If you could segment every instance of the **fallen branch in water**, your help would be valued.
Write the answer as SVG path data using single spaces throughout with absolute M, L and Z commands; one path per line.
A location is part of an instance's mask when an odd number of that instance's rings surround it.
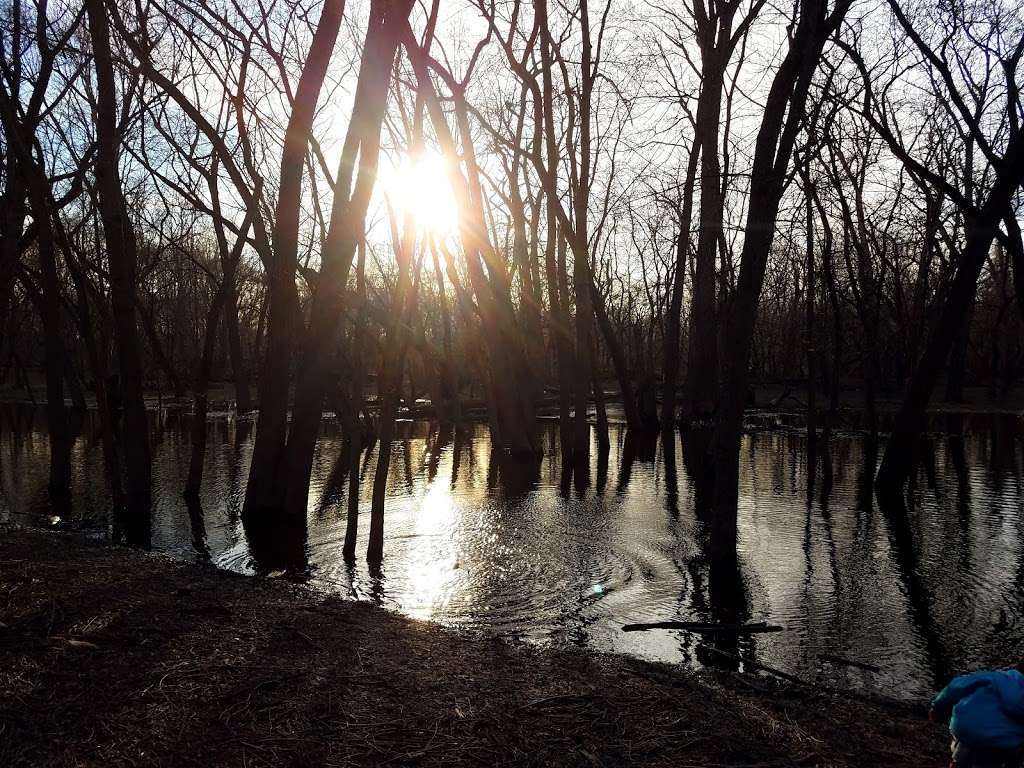
M 813 688 L 820 687 L 813 683 L 802 679 L 778 669 L 756 661 L 736 655 L 708 645 L 699 644 L 698 647 L 735 662 L 740 663 L 749 668 L 759 670 L 796 684 Z
M 880 667 L 873 665 L 848 659 L 830 654 L 819 654 L 818 658 L 822 661 L 833 664 L 853 667 L 876 673 L 880 673 L 882 670 Z
M 745 624 L 732 624 L 670 621 L 662 622 L 627 624 L 622 626 L 622 631 L 626 632 L 643 631 L 659 629 L 680 630 L 703 634 L 727 633 L 732 634 L 751 634 L 784 631 L 783 627 L 776 625 L 770 625 L 765 622 L 760 622 Z

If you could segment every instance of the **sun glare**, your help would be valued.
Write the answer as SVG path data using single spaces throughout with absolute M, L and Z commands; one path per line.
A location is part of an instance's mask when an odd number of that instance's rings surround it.
M 443 237 L 456 231 L 458 223 L 457 205 L 448 179 L 444 160 L 438 154 L 423 154 L 416 157 L 407 157 L 384 178 L 384 190 L 399 216 L 410 215 L 418 230 Z

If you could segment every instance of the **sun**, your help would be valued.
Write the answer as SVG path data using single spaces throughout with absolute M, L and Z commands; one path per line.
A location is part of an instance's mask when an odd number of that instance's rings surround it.
M 414 156 L 406 154 L 397 166 L 392 166 L 382 180 L 385 193 L 399 216 L 411 216 L 418 230 L 427 234 L 444 237 L 455 232 L 458 226 L 458 209 L 450 183 L 444 159 L 439 154 L 426 152 Z

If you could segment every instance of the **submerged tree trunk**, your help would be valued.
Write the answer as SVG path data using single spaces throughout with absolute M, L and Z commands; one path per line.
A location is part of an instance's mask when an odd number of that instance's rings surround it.
M 800 4 L 799 19 L 793 32 L 788 50 L 776 73 L 766 100 L 761 124 L 756 139 L 744 242 L 741 257 L 740 273 L 734 302 L 729 318 L 728 337 L 733 347 L 726 370 L 718 421 L 713 439 L 714 497 L 713 539 L 719 547 L 725 543 L 735 548 L 739 463 L 744 407 L 749 381 L 749 363 L 758 311 L 758 306 L 770 249 L 774 236 L 779 206 L 796 138 L 803 120 L 809 88 L 826 39 L 840 22 L 849 6 L 848 0 L 841 0 L 829 16 L 824 0 L 806 0 Z
M 350 390 L 349 415 L 347 427 L 349 434 L 349 473 L 346 530 L 343 548 L 343 558 L 350 563 L 355 559 L 358 524 L 360 493 L 360 476 L 359 457 L 365 442 L 361 418 L 364 401 L 363 383 L 365 375 L 364 366 L 364 341 L 366 312 L 359 311 L 353 329 L 351 340 Z M 365 238 L 359 243 L 356 273 L 356 291 L 361 310 L 366 302 L 365 266 L 366 258 L 366 244 Z
M 224 228 L 220 220 L 215 221 L 223 274 L 221 282 L 213 296 L 206 321 L 204 343 L 194 389 L 194 412 L 192 426 L 190 466 L 184 491 L 186 495 L 197 496 L 201 486 L 204 466 L 207 428 L 208 392 L 216 339 L 221 318 L 227 308 L 233 291 L 236 271 L 256 207 L 252 206 L 248 211 L 240 229 L 233 248 L 229 253 Z M 216 205 L 217 195 L 215 184 L 211 183 L 211 193 Z
M 107 355 L 108 339 L 104 338 L 102 345 L 98 339 L 90 308 L 88 285 L 82 268 L 68 251 L 68 266 L 75 289 L 78 322 L 95 384 L 96 407 L 99 418 L 105 473 L 115 514 L 123 514 L 124 496 L 117 442 L 115 437 L 114 416 L 111 411 L 107 387 L 109 368 Z
M 138 253 L 133 227 L 125 209 L 118 159 L 119 138 L 116 125 L 118 111 L 107 15 L 102 0 L 85 0 L 97 82 L 97 152 L 95 170 L 99 204 L 109 265 L 112 312 L 119 358 L 124 419 L 124 453 L 127 481 L 127 510 L 131 524 L 148 526 L 151 509 L 151 467 L 148 428 L 143 392 L 143 380 L 136 314 L 137 291 L 136 276 Z
M 70 454 L 72 439 L 64 403 L 64 385 L 67 354 L 62 336 L 61 308 L 63 300 L 57 266 L 57 248 L 54 229 L 57 213 L 52 207 L 52 200 L 45 168 L 35 159 L 30 148 L 35 137 L 22 121 L 7 94 L 5 90 L 0 104 L 9 153 L 18 153 L 18 161 L 8 166 L 8 173 L 18 173 L 25 186 L 36 231 L 36 241 L 40 284 L 36 286 L 26 274 L 21 281 L 40 314 L 45 362 L 46 408 L 50 440 L 49 490 L 52 501 L 64 504 L 70 496 L 71 482 Z M 20 251 L 20 234 L 17 218 L 21 201 L 11 201 L 15 208 L 5 226 L 10 228 L 6 233 L 4 258 L 16 263 L 15 251 Z M 20 187 L 17 181 L 12 180 L 9 186 Z
M 912 376 L 893 427 L 876 480 L 879 493 L 899 494 L 913 469 L 915 451 L 919 437 L 926 425 L 926 410 L 939 377 L 946 363 L 951 346 L 959 328 L 965 324 L 976 290 L 978 278 L 1011 200 L 1024 179 L 1024 134 L 1016 133 L 1008 144 L 1004 158 L 1004 168 L 999 173 L 984 205 L 972 218 L 967 241 L 958 261 L 956 272 L 937 322 L 930 331 L 923 354 Z
M 570 393 L 569 371 L 572 364 L 572 351 L 570 345 L 569 320 L 562 297 L 561 282 L 559 278 L 559 251 L 565 251 L 565 243 L 557 228 L 557 218 L 552 209 L 556 203 L 548 200 L 548 240 L 545 246 L 545 265 L 549 307 L 549 334 L 554 352 L 557 373 L 559 408 L 560 453 L 564 461 L 572 456 L 571 398 Z
M 805 289 L 806 293 L 806 324 L 807 396 L 807 498 L 809 504 L 813 497 L 817 470 L 818 446 L 817 423 L 817 351 L 815 347 L 815 294 L 816 288 L 814 246 L 814 218 L 809 176 L 804 174 L 805 185 L 806 271 Z
M 71 494 L 71 474 L 70 457 L 72 438 L 64 401 L 65 397 L 63 385 L 66 374 L 67 352 L 62 339 L 61 307 L 62 299 L 56 264 L 56 254 L 51 232 L 44 233 L 51 225 L 40 228 L 37 241 L 41 278 L 41 289 L 38 303 L 43 329 L 45 362 L 46 404 L 50 446 L 50 460 L 49 491 L 52 498 L 66 500 Z M 49 212 L 44 210 L 39 216 L 49 216 Z
M 674 431 L 676 424 L 676 403 L 680 360 L 681 316 L 686 270 L 686 261 L 689 247 L 695 180 L 700 150 L 699 142 L 694 141 L 690 150 L 683 190 L 671 295 L 668 314 L 665 323 L 665 341 L 661 421 L 662 433 L 667 436 Z
M 281 172 L 272 238 L 273 260 L 267 275 L 268 294 L 265 355 L 260 377 L 259 413 L 243 513 L 248 516 L 263 516 L 283 512 L 286 493 L 284 463 L 287 432 L 289 384 L 295 331 L 299 321 L 295 281 L 304 160 L 317 104 L 340 27 L 345 4 L 344 0 L 325 0 L 298 83 L 285 135 L 281 158 Z
M 286 453 L 286 511 L 292 517 L 305 516 L 313 457 L 329 380 L 333 349 L 337 343 L 345 287 L 358 243 L 363 238 L 366 214 L 376 179 L 381 129 L 386 110 L 391 74 L 397 50 L 399 31 L 406 25 L 411 6 L 410 0 L 393 3 L 375 0 L 372 5 L 350 124 L 340 163 L 330 224 L 321 253 L 321 268 L 311 302 L 310 318 L 296 383 L 296 395 Z M 358 150 L 358 172 L 352 185 Z
M 412 235 L 407 235 L 399 248 L 399 273 L 393 304 L 392 322 L 388 329 L 381 371 L 378 377 L 379 384 L 378 397 L 380 416 L 378 460 L 374 478 L 370 526 L 366 558 L 370 564 L 380 564 L 383 558 L 384 509 L 391 454 L 395 431 L 395 422 L 408 340 L 408 331 L 415 305 L 422 259 L 417 260 L 416 275 L 412 276 Z M 411 228 L 411 222 L 407 222 L 407 227 Z
M 576 356 L 573 389 L 574 396 L 573 447 L 574 461 L 586 461 L 589 455 L 590 439 L 590 429 L 587 413 L 592 380 L 592 352 L 591 329 L 594 303 L 591 293 L 592 280 L 590 275 L 589 258 L 585 246 L 573 248 L 573 280 L 576 297 Z
M 723 224 L 724 201 L 718 143 L 725 69 L 729 58 L 731 19 L 737 4 L 726 4 L 720 23 L 722 28 L 718 35 L 726 49 L 716 45 L 716 24 L 699 16 L 697 27 L 702 56 L 702 80 L 697 109 L 694 143 L 700 145 L 701 189 L 697 251 L 690 322 L 686 409 L 690 417 L 702 420 L 710 417 L 715 412 L 719 379 L 716 275 L 718 243 Z
M 596 367 L 593 369 L 592 382 L 592 390 L 595 406 L 597 423 L 596 428 L 599 450 L 602 454 L 606 452 L 610 449 L 609 426 L 605 398 Z
M 606 348 L 612 360 L 613 366 L 620 388 L 624 411 L 628 428 L 635 431 L 643 431 L 644 427 L 639 411 L 625 354 L 607 313 L 604 300 L 599 291 L 592 291 L 594 313 L 603 336 Z
M 184 491 L 187 496 L 198 496 L 202 481 L 204 465 L 206 441 L 209 379 L 212 365 L 216 334 L 225 302 L 225 292 L 222 284 L 215 293 L 207 316 L 204 343 L 193 393 L 194 407 L 191 429 L 191 450 L 189 468 Z
M 236 406 L 239 413 L 247 413 L 253 409 L 251 387 L 245 358 L 242 348 L 239 320 L 237 281 L 237 274 L 233 279 L 232 284 L 228 286 L 224 311 L 227 328 L 228 342 L 235 392 Z

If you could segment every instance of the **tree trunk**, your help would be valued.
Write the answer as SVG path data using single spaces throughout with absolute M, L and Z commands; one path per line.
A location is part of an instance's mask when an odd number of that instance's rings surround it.
M 599 452 L 605 453 L 610 449 L 609 426 L 605 399 L 603 389 L 601 385 L 596 366 L 594 367 L 592 377 L 592 389 L 595 406 L 597 422 L 596 432 L 597 432 Z
M 370 526 L 366 558 L 370 564 L 382 563 L 383 551 L 385 501 L 391 454 L 395 431 L 395 421 L 406 352 L 408 331 L 415 305 L 421 259 L 417 261 L 415 278 L 412 274 L 412 237 L 408 237 L 399 247 L 399 273 L 393 305 L 392 323 L 388 329 L 382 366 L 379 376 L 378 400 L 380 404 L 380 420 L 378 460 L 374 478 Z
M 458 386 L 456 377 L 451 334 L 451 322 L 443 275 L 436 247 L 431 246 L 431 250 L 441 318 L 443 346 L 443 357 L 438 366 L 440 383 L 439 390 L 442 402 L 435 404 L 435 410 L 441 422 L 460 424 L 462 420 Z
M 803 120 L 808 92 L 825 41 L 850 6 L 848 2 L 839 2 L 830 16 L 826 18 L 826 4 L 821 0 L 807 0 L 800 5 L 800 17 L 793 32 L 788 52 L 777 70 L 766 100 L 761 124 L 756 138 L 746 225 L 737 290 L 729 319 L 729 339 L 733 346 L 726 370 L 717 425 L 713 439 L 714 495 L 713 542 L 735 546 L 739 464 L 744 408 L 749 381 L 749 365 L 760 296 L 785 181 L 796 138 Z
M 239 324 L 239 316 L 237 282 L 237 276 L 232 284 L 228 287 L 224 312 L 226 321 L 232 371 L 235 388 L 236 409 L 241 413 L 246 413 L 252 410 L 253 406 L 249 377 L 242 346 Z
M 360 415 L 364 404 L 363 382 L 365 377 L 364 364 L 364 341 L 366 312 L 360 311 L 357 315 L 352 334 L 351 348 L 349 422 L 346 426 L 349 432 L 349 475 L 346 530 L 343 548 L 343 557 L 348 563 L 355 560 L 360 494 L 360 477 L 359 456 L 366 441 Z M 361 306 L 365 306 L 366 298 L 365 268 L 366 254 L 366 244 L 364 238 L 359 244 L 356 277 L 357 296 Z
M 604 300 L 599 291 L 593 289 L 593 309 L 600 329 L 604 338 L 606 348 L 609 352 L 620 388 L 624 411 L 628 428 L 637 431 L 643 431 L 644 427 L 633 390 L 629 369 L 621 343 L 615 333 L 605 307 Z
M 141 298 L 137 298 L 138 312 L 153 357 L 162 371 L 176 397 L 181 397 L 184 393 L 184 386 L 173 364 L 167 354 L 158 332 L 155 324 L 154 311 L 152 307 L 147 308 L 142 305 Z
M 185 496 L 197 497 L 202 483 L 207 432 L 208 391 L 217 331 L 226 301 L 226 286 L 222 283 L 215 293 L 207 316 L 204 342 L 193 393 L 194 401 L 194 409 L 191 432 L 191 451 L 189 469 L 184 491 Z
M 80 329 L 95 384 L 96 405 L 99 418 L 105 472 L 115 514 L 123 514 L 124 497 L 117 443 L 107 388 L 109 369 L 107 355 L 100 349 L 106 349 L 110 345 L 98 342 L 90 309 L 88 286 L 80 265 L 68 254 L 68 267 L 75 287 L 77 311 Z
M 967 241 L 960 257 L 954 278 L 937 322 L 930 331 L 923 354 L 915 369 L 894 424 L 876 480 L 878 492 L 891 495 L 900 493 L 913 468 L 913 458 L 920 435 L 926 425 L 926 410 L 938 379 L 944 367 L 957 332 L 966 322 L 975 293 L 979 276 L 1012 198 L 1024 178 L 1024 134 L 1017 133 L 1009 142 L 1004 157 L 1004 169 L 999 173 L 984 205 L 972 218 Z
M 18 164 L 13 152 L 8 152 L 6 158 L 6 186 L 0 200 L 0 354 L 3 354 L 8 314 L 21 255 L 20 241 L 23 232 L 26 213 L 25 200 L 25 191 L 18 168 Z
M 501 448 L 513 456 L 535 456 L 541 449 L 536 427 L 535 384 L 526 355 L 521 329 L 512 306 L 509 278 L 503 261 L 498 258 L 488 238 L 483 205 L 483 192 L 472 139 L 468 106 L 460 93 L 453 102 L 461 140 L 461 152 L 457 150 L 452 131 L 433 86 L 427 66 L 426 55 L 407 27 L 403 34 L 403 42 L 407 50 L 436 135 L 445 155 L 454 161 L 449 166 L 449 176 L 459 209 L 459 232 L 471 289 L 477 300 L 490 379 L 489 398 Z M 467 174 L 462 176 L 454 160 L 462 156 Z
M 587 414 L 592 375 L 592 344 L 590 330 L 594 309 L 594 303 L 591 293 L 591 280 L 589 264 L 589 256 L 584 245 L 577 245 L 572 248 L 574 257 L 573 280 L 576 298 L 576 356 L 573 386 L 574 399 L 573 444 L 573 454 L 576 461 L 586 461 L 589 454 L 590 440 L 590 426 L 587 418 Z
M 674 431 L 676 424 L 676 404 L 680 358 L 681 313 L 686 271 L 686 260 L 689 247 L 695 180 L 700 150 L 699 142 L 694 141 L 691 147 L 684 184 L 678 235 L 676 245 L 676 257 L 669 310 L 665 323 L 664 360 L 661 422 L 662 432 L 666 437 Z
M 404 0 L 393 9 L 387 3 L 377 0 L 372 5 L 349 130 L 342 155 L 330 225 L 321 254 L 322 265 L 311 302 L 310 320 L 297 377 L 292 422 L 287 444 L 286 511 L 292 517 L 305 516 L 314 450 L 319 429 L 343 304 L 344 290 L 358 243 L 364 235 L 365 217 L 375 183 L 382 122 L 385 116 L 390 79 L 398 44 L 399 29 L 406 24 L 412 3 Z M 359 164 L 353 194 L 349 196 L 357 149 Z
M 570 345 L 570 327 L 568 313 L 562 300 L 562 281 L 560 277 L 560 252 L 565 253 L 565 242 L 557 228 L 557 217 L 553 210 L 555 203 L 548 200 L 548 240 L 545 246 L 545 262 L 549 307 L 549 334 L 555 356 L 558 382 L 560 447 L 561 459 L 566 460 L 572 456 L 572 437 L 570 380 L 569 373 L 572 363 L 572 351 Z
M 970 336 L 970 329 L 975 300 L 972 295 L 963 324 L 958 328 L 953 342 L 946 373 L 945 400 L 952 403 L 964 403 L 964 389 L 968 359 Z
M 807 498 L 809 504 L 813 497 L 817 468 L 818 441 L 817 428 L 817 351 L 815 347 L 815 293 L 816 287 L 814 249 L 814 224 L 813 209 L 809 175 L 804 174 L 805 181 L 806 275 L 805 285 L 806 297 L 806 348 L 807 370 Z
M 124 415 L 124 453 L 127 481 L 127 511 L 132 524 L 148 528 L 151 509 L 151 467 L 147 420 L 143 392 L 143 378 L 136 317 L 137 287 L 136 283 L 137 251 L 134 229 L 125 209 L 118 159 L 119 140 L 116 125 L 118 111 L 107 15 L 102 0 L 85 0 L 97 79 L 97 152 L 95 166 L 99 205 L 109 263 L 111 301 L 120 368 Z
M 686 409 L 690 417 L 703 420 L 711 417 L 715 410 L 718 391 L 719 376 L 716 283 L 717 251 L 723 216 L 723 197 L 718 143 L 724 73 L 728 58 L 728 53 L 713 46 L 713 40 L 702 44 L 702 81 L 697 110 L 694 143 L 700 145 L 701 187 L 698 240 L 690 322 Z M 730 25 L 723 19 L 727 38 Z
M 48 224 L 40 229 L 37 242 L 41 276 L 41 291 L 39 309 L 43 328 L 45 361 L 46 403 L 50 443 L 50 463 L 49 490 L 51 497 L 66 501 L 71 492 L 71 475 L 70 456 L 72 440 L 65 407 L 63 386 L 66 370 L 67 352 L 62 339 L 61 307 L 62 299 L 59 279 L 56 266 L 56 255 L 52 238 Z M 49 215 L 49 211 L 42 211 L 40 217 Z
M 344 0 L 325 0 L 300 77 L 286 131 L 281 160 L 281 171 L 273 231 L 273 264 L 267 275 L 268 304 L 266 353 L 260 375 L 259 416 L 243 510 L 244 516 L 263 516 L 283 512 L 286 494 L 284 459 L 287 433 L 289 384 L 294 334 L 299 321 L 295 281 L 304 160 L 317 104 L 340 27 L 345 4 Z
M 254 203 L 247 211 L 233 246 L 229 251 L 225 228 L 217 212 L 214 224 L 223 277 L 212 298 L 206 322 L 203 349 L 200 358 L 194 390 L 194 413 L 192 427 L 191 453 L 189 471 L 184 492 L 186 496 L 198 497 L 203 475 L 207 430 L 208 391 L 218 330 L 222 316 L 229 308 L 234 292 L 237 269 L 249 230 L 253 223 L 258 206 Z M 216 181 L 211 179 L 209 185 L 213 207 L 219 211 L 220 203 Z M 258 185 L 255 197 L 259 198 L 262 188 Z M 237 307 L 235 318 L 237 322 Z

